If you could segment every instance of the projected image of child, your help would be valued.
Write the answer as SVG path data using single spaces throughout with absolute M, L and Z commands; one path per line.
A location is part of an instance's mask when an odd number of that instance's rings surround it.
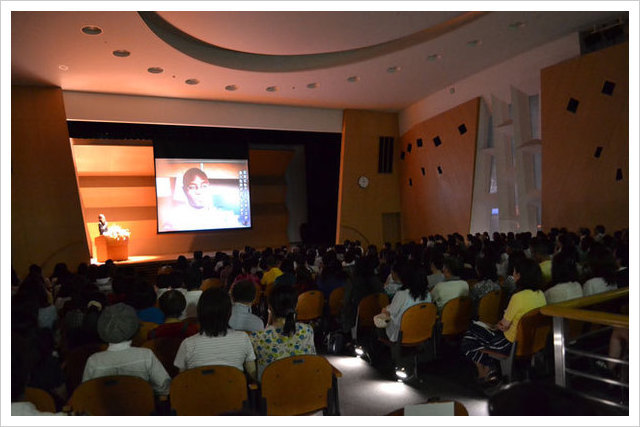
M 182 183 L 181 190 L 177 182 L 175 192 L 183 191 L 185 199 L 178 197 L 174 197 L 173 207 L 168 208 L 159 216 L 160 226 L 160 231 L 202 230 L 220 228 L 231 228 L 244 227 L 248 224 L 242 223 L 238 215 L 234 211 L 218 206 L 214 203 L 215 198 L 209 178 L 205 172 L 199 168 L 193 167 L 186 170 L 182 175 Z M 174 202 L 177 200 L 186 200 L 186 202 Z

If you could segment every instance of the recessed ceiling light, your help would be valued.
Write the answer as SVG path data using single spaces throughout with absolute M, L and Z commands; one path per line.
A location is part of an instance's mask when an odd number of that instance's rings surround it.
M 482 43 L 482 41 L 477 39 L 473 40 L 471 40 L 467 42 L 467 45 L 471 47 L 475 47 L 481 45 Z
M 452 95 L 455 94 L 455 88 L 456 87 L 452 86 L 450 88 L 449 86 L 449 90 L 448 88 L 450 94 Z
M 115 50 L 111 53 L 115 56 L 118 57 L 126 57 L 130 56 L 131 53 L 127 50 Z
M 278 86 L 270 86 L 265 89 L 268 92 L 275 92 L 279 90 Z
M 151 67 L 147 69 L 148 72 L 154 74 L 159 74 L 164 72 L 164 69 L 160 67 Z
M 347 80 L 348 82 L 353 83 L 357 82 L 361 79 L 360 78 L 359 76 L 351 76 L 347 78 Z
M 96 26 L 85 26 L 83 27 L 82 28 L 82 32 L 88 35 L 98 35 L 102 33 L 103 32 L 101 28 Z
M 526 26 L 526 23 L 521 21 L 518 21 L 511 23 L 508 28 L 512 30 L 517 30 Z
M 433 62 L 438 60 L 442 58 L 442 55 L 438 54 L 432 54 L 434 55 L 429 55 L 427 58 L 428 61 Z
M 225 90 L 230 91 L 234 91 L 238 89 L 237 85 L 233 84 L 231 85 L 229 85 L 225 86 Z
M 196 85 L 200 83 L 198 79 L 192 78 L 185 80 L 185 83 L 189 85 Z
M 58 66 L 59 70 L 64 71 L 68 71 L 69 69 L 70 68 L 66 65 L 61 64 L 61 65 Z
M 312 83 L 307 84 L 307 88 L 312 89 L 314 89 L 318 87 L 318 84 L 314 82 Z
M 390 73 L 395 73 L 401 70 L 401 67 L 397 66 L 392 66 L 388 68 L 387 67 L 387 72 Z

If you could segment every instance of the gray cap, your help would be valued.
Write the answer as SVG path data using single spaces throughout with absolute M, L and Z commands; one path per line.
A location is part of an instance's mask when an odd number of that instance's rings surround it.
M 124 303 L 120 303 L 106 307 L 102 312 L 97 323 L 97 330 L 99 335 L 102 340 L 108 343 L 117 343 L 130 340 L 137 333 L 139 326 L 139 320 L 136 312 L 134 308 Z

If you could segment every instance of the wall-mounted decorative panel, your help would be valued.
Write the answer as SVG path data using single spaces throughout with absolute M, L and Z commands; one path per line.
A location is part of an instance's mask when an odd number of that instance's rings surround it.
M 629 168 L 628 150 L 629 146 L 629 45 L 625 43 L 564 62 L 541 70 L 542 153 L 542 225 L 545 230 L 555 227 L 567 227 L 573 229 L 581 226 L 592 227 L 597 224 L 603 224 L 610 230 L 628 228 L 629 190 L 628 172 Z
M 470 228 L 473 186 L 480 98 L 475 98 L 450 110 L 416 125 L 402 136 L 402 147 L 418 139 L 432 142 L 405 153 L 405 158 L 399 162 L 400 168 L 400 192 L 402 200 L 402 231 L 403 240 L 418 240 L 421 236 L 438 233 L 468 232 Z

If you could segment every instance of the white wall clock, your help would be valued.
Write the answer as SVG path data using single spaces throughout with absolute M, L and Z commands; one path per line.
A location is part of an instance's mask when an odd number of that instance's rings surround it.
M 358 179 L 358 184 L 362 189 L 367 188 L 369 184 L 369 179 L 365 176 L 360 176 Z

